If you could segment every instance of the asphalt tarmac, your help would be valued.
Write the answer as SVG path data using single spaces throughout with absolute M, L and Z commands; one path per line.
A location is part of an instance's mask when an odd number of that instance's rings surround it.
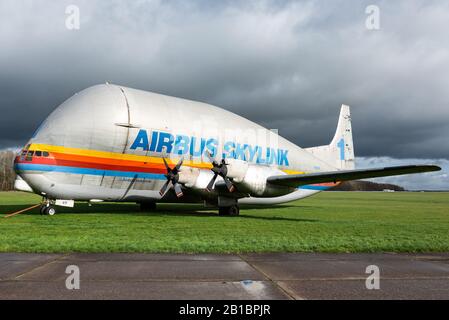
M 200 254 L 31 254 L 0 253 L 0 299 L 449 299 L 449 253 L 429 254 L 254 254 L 230 255 Z M 367 289 L 366 282 L 371 273 L 365 273 L 370 265 L 378 266 L 379 273 L 379 289 Z M 73 274 L 66 274 L 69 265 L 76 265 L 79 270 L 79 289 L 66 289 L 67 277 L 72 276 L 70 284 L 74 285 Z M 369 279 L 368 284 L 374 285 L 377 280 Z

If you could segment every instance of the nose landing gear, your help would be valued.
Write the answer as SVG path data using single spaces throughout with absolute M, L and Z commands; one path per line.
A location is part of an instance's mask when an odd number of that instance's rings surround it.
M 48 215 L 52 216 L 56 214 L 56 209 L 53 205 L 51 201 L 52 200 L 45 199 L 44 200 L 40 208 L 40 214 L 43 215 Z
M 51 206 L 44 206 L 42 207 L 41 208 L 41 215 L 48 215 L 52 216 L 56 214 L 56 211 L 55 207 Z

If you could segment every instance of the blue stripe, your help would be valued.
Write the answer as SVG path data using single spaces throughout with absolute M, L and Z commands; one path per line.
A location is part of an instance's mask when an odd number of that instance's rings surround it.
M 159 180 L 165 180 L 166 178 L 163 174 L 159 174 L 139 172 L 120 171 L 114 170 L 104 170 L 100 169 L 84 168 L 64 166 L 49 165 L 29 164 L 16 164 L 15 169 L 19 171 L 31 171 L 54 172 L 59 172 L 77 174 L 81 174 L 106 176 L 125 177 L 129 177 L 134 178 L 137 174 L 137 178 L 145 178 Z
M 165 176 L 162 174 L 147 173 L 137 172 L 119 171 L 113 170 L 106 170 L 87 168 L 74 167 L 64 166 L 48 165 L 30 164 L 16 164 L 15 169 L 19 171 L 30 171 L 53 172 L 59 172 L 75 174 L 81 174 L 105 176 L 124 177 L 129 177 L 134 178 L 137 174 L 137 178 L 146 178 L 156 180 L 166 180 Z M 305 185 L 300 187 L 297 189 L 317 190 L 321 191 L 329 189 L 331 187 L 327 186 Z
M 300 186 L 299 189 L 315 190 L 319 190 L 323 191 L 328 189 L 332 187 L 327 186 L 323 186 L 309 185 L 303 185 L 305 186 Z

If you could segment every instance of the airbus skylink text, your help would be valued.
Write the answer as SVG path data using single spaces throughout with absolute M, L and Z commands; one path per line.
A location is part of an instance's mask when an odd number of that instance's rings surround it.
M 140 129 L 137 134 L 130 148 L 133 150 L 140 150 L 159 153 L 164 152 L 168 154 L 183 155 L 189 155 L 193 157 L 201 157 L 207 150 L 213 158 L 219 153 L 219 141 L 215 138 L 200 138 L 180 134 L 174 135 L 170 133 L 161 131 L 151 131 L 149 135 L 146 129 Z M 259 164 L 268 164 L 266 165 L 276 164 L 280 166 L 289 166 L 288 154 L 288 150 L 270 147 L 263 148 L 262 146 L 232 141 L 227 141 L 223 144 L 222 151 L 222 158 L 228 158 L 237 159 Z

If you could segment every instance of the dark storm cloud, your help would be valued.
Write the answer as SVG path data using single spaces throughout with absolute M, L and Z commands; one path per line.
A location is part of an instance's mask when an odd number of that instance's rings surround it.
M 449 24 L 449 8 L 447 3 L 428 1 L 368 1 L 355 3 L 351 1 L 134 1 L 2 1 L 0 5 L 0 108 L 0 148 L 24 144 L 49 112 L 72 94 L 91 85 L 106 81 L 147 90 L 204 101 L 224 107 L 270 128 L 278 128 L 282 135 L 305 147 L 328 143 L 335 129 L 339 106 L 343 103 L 351 105 L 357 155 L 371 157 L 379 156 L 425 158 L 449 158 L 446 138 L 449 134 L 449 40 L 446 34 Z M 371 32 L 365 28 L 365 7 L 373 2 L 381 8 L 381 30 Z M 65 28 L 65 7 L 69 4 L 77 4 L 81 11 L 81 30 L 71 32 Z

